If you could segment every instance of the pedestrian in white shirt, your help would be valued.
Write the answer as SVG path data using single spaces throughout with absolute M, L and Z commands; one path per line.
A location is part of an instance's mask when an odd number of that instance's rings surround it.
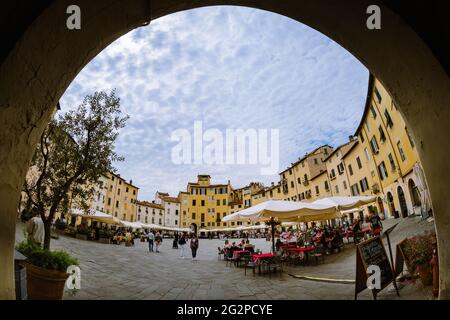
M 40 246 L 43 244 L 44 240 L 45 231 L 44 227 L 44 223 L 42 219 L 39 214 L 35 213 L 33 217 L 28 221 L 26 226 L 26 230 L 28 234 L 27 239 L 36 243 L 40 245 Z

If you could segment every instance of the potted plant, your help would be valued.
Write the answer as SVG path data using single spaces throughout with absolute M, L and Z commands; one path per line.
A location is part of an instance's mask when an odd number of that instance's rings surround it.
M 66 281 L 68 277 L 67 268 L 72 265 L 78 265 L 78 261 L 73 257 L 64 251 L 51 251 L 43 248 L 39 245 L 31 241 L 23 241 L 16 246 L 16 249 L 26 257 L 24 265 L 26 269 L 27 283 L 27 293 L 29 299 L 50 300 L 62 300 Z
M 432 281 L 432 270 L 431 261 L 433 257 L 434 244 L 436 241 L 436 235 L 433 233 L 427 232 L 423 234 L 409 238 L 408 238 L 404 245 L 402 249 L 408 261 L 409 267 L 412 271 L 419 275 L 422 282 L 425 286 L 430 285 Z

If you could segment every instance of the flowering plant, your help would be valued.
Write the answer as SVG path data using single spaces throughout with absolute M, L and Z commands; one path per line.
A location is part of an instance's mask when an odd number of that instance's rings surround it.
M 407 239 L 402 247 L 405 257 L 408 260 L 409 266 L 414 272 L 427 272 L 431 270 L 431 266 L 430 262 L 433 256 L 433 250 L 435 249 L 436 237 L 435 233 L 429 232 L 425 232 L 424 234 L 418 235 Z

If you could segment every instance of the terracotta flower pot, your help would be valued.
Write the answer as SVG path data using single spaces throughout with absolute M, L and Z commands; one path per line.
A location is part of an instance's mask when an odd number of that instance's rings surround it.
M 64 292 L 65 283 L 69 275 L 68 273 L 55 270 L 51 270 L 35 266 L 29 263 L 25 263 L 27 278 L 27 287 L 28 299 L 33 300 L 62 300 Z

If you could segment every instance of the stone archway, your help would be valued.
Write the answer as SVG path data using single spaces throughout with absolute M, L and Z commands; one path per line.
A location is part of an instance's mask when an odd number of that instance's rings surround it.
M 101 0 L 96 1 L 80 0 L 76 2 L 82 9 L 82 30 L 69 31 L 66 27 L 66 9 L 73 1 L 53 0 L 31 21 L 23 22 L 23 31 L 13 47 L 5 56 L 0 65 L 0 170 L 0 268 L 0 298 L 14 298 L 14 274 L 13 265 L 15 222 L 21 186 L 35 146 L 57 102 L 77 73 L 97 54 L 114 40 L 131 30 L 146 24 L 153 19 L 182 10 L 211 5 L 242 5 L 266 10 L 281 14 L 308 25 L 333 39 L 358 58 L 381 82 L 390 93 L 412 131 L 428 182 L 433 204 L 439 250 L 441 297 L 445 297 L 449 285 L 447 277 L 450 254 L 446 245 L 450 240 L 450 204 L 442 186 L 450 184 L 450 173 L 447 169 L 447 149 L 450 127 L 450 81 L 444 69 L 430 49 L 411 27 L 396 14 L 380 2 L 382 13 L 382 28 L 378 30 L 368 30 L 365 25 L 367 7 L 374 1 L 352 0 L 341 2 L 330 0 L 317 1 L 301 0 L 269 1 L 257 0 L 137 0 L 123 1 Z M 5 11 L 3 15 L 11 14 Z

